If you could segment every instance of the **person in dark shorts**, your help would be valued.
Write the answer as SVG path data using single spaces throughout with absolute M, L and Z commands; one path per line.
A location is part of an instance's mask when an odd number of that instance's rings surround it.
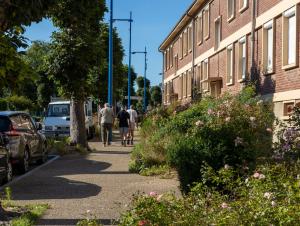
M 120 112 L 118 113 L 117 117 L 119 121 L 119 125 L 120 135 L 122 142 L 120 143 L 124 146 L 126 146 L 126 141 L 129 127 L 130 121 L 130 116 L 128 112 L 126 111 L 124 107 L 122 107 Z

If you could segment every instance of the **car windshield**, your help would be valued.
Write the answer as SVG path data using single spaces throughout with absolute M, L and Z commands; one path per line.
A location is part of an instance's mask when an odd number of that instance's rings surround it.
M 0 117 L 0 132 L 4 132 L 9 130 L 10 125 L 10 121 L 9 120 L 7 117 Z
M 47 115 L 49 117 L 63 117 L 70 116 L 70 105 L 68 104 L 51 104 L 51 106 L 50 104 L 48 108 Z

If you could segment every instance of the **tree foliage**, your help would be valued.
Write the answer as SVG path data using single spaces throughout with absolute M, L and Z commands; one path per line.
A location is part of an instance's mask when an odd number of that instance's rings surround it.
M 151 99 L 151 103 L 153 106 L 157 106 L 157 105 L 162 103 L 162 94 L 160 86 L 154 86 L 152 87 L 151 87 L 150 91 Z

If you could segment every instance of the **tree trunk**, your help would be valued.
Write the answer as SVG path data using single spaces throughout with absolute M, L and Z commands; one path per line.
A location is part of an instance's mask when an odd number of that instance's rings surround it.
M 70 115 L 70 130 L 71 140 L 72 144 L 78 144 L 85 148 L 87 148 L 88 147 L 87 142 L 87 138 L 85 124 L 84 102 L 83 100 L 77 100 L 73 99 L 71 102 Z

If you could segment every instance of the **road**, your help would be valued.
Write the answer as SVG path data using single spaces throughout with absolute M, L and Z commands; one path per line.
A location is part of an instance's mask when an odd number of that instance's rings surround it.
M 95 151 L 88 155 L 70 155 L 59 158 L 33 172 L 14 183 L 10 184 L 13 194 L 13 198 L 17 203 L 22 205 L 32 203 L 48 203 L 51 207 L 44 216 L 38 223 L 38 225 L 74 225 L 81 219 L 86 218 L 87 212 L 88 211 L 105 225 L 113 225 L 123 211 L 127 208 L 133 194 L 139 192 L 143 192 L 148 193 L 152 191 L 159 193 L 169 192 L 172 191 L 179 195 L 180 193 L 178 189 L 179 184 L 177 180 L 163 179 L 156 177 L 145 177 L 135 174 L 130 173 L 128 169 L 131 147 L 120 147 L 119 142 L 105 148 L 97 142 L 91 142 L 90 145 Z

